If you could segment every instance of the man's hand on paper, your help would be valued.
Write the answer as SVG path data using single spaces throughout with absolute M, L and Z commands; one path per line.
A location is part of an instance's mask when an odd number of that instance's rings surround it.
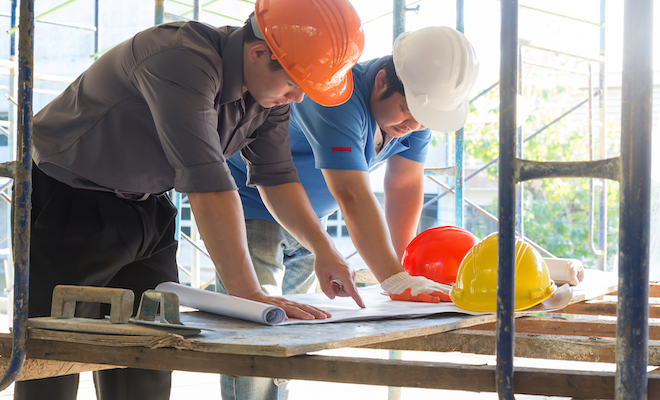
M 451 285 L 441 284 L 437 283 L 423 276 L 411 276 L 407 271 L 403 271 L 391 276 L 381 283 L 382 289 L 387 292 L 392 300 L 415 301 L 437 303 L 441 301 L 451 302 L 449 295 L 451 289 Z
M 251 300 L 273 305 L 282 308 L 286 313 L 288 317 L 306 320 L 319 319 L 325 319 L 331 317 L 331 314 L 315 307 L 309 305 L 288 300 L 282 297 L 273 296 L 269 296 L 265 293 L 260 291 L 249 298 Z
M 324 262 L 325 259 L 317 256 L 315 262 L 314 269 L 322 291 L 330 300 L 336 297 L 351 297 L 360 308 L 365 308 L 364 302 L 359 294 L 355 285 L 355 271 L 344 261 L 343 268 L 337 268 L 337 266 L 342 264 L 337 262 L 331 263 Z

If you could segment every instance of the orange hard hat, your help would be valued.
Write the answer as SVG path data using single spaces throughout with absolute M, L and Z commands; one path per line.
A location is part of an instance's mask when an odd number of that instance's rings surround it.
M 314 101 L 325 106 L 341 105 L 351 97 L 353 89 L 353 81 L 351 69 L 358 61 L 364 48 L 364 34 L 359 16 L 348 0 L 308 0 L 302 1 L 280 0 L 257 0 L 255 4 L 255 15 L 259 30 L 274 56 L 298 86 Z

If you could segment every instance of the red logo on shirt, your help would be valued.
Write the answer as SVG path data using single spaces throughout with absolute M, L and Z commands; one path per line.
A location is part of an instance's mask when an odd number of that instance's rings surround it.
M 351 147 L 332 147 L 331 150 L 333 152 L 351 152 Z

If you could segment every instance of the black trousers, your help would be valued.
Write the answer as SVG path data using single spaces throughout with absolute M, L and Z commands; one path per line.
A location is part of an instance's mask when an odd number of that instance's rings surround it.
M 47 176 L 33 164 L 33 179 L 29 290 L 29 317 L 49 316 L 53 289 L 58 284 L 124 288 L 133 290 L 135 294 L 134 314 L 137 310 L 142 292 L 166 281 L 178 281 L 176 258 L 177 243 L 174 238 L 176 209 L 165 195 L 151 196 L 145 201 L 124 200 L 111 193 L 73 188 Z M 120 400 L 169 399 L 172 372 L 140 369 L 117 369 L 94 372 L 98 400 Z M 78 374 L 53 378 L 16 382 L 14 400 L 76 400 L 78 380 Z M 109 313 L 109 306 L 96 303 L 78 303 L 75 316 L 93 318 L 100 318 Z

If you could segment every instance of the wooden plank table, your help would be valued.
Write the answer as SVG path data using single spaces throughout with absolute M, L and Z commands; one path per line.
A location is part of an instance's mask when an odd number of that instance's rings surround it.
M 495 342 L 491 325 L 497 320 L 495 314 L 472 316 L 453 314 L 414 319 L 349 322 L 311 325 L 268 326 L 200 312 L 182 313 L 181 319 L 184 324 L 207 328 L 199 336 L 185 338 L 168 332 L 158 336 L 109 335 L 30 329 L 29 334 L 27 367 L 18 379 L 28 379 L 116 366 L 140 368 L 220 373 L 230 375 L 262 376 L 395 386 L 478 391 L 495 391 L 495 366 L 328 356 L 309 354 L 321 350 L 355 347 L 443 351 L 461 351 L 485 354 L 493 353 Z M 569 396 L 580 398 L 613 398 L 614 378 L 613 373 L 516 368 L 513 385 L 517 393 Z M 528 332 L 530 323 L 520 324 L 524 331 L 517 334 L 516 346 L 526 346 L 546 358 L 612 362 L 614 353 L 612 338 L 601 338 L 586 346 L 584 336 L 564 336 L 565 328 L 552 328 L 547 319 L 535 324 L 543 328 L 541 332 Z M 616 279 L 607 274 L 589 271 L 587 279 L 574 289 L 573 303 L 586 304 L 585 300 L 594 299 L 616 290 Z M 6 357 L 11 351 L 11 335 L 0 335 L 0 355 Z M 650 341 L 651 364 L 660 365 L 660 342 Z M 650 374 L 648 389 L 660 394 L 660 377 Z M 603 328 L 593 327 L 589 331 L 582 320 L 582 332 L 599 332 Z M 562 332 L 559 336 L 553 335 L 548 329 Z M 551 351 L 547 345 L 555 341 Z M 521 318 L 526 313 L 516 313 Z

